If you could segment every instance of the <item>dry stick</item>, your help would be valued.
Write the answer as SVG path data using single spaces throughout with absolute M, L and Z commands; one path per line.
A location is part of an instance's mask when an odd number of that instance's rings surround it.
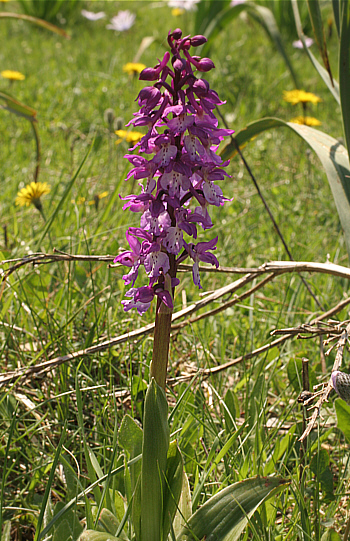
M 283 336 L 276 340 L 249 353 L 236 358 L 222 365 L 215 367 L 202 370 L 202 374 L 208 376 L 212 374 L 217 373 L 221 371 L 231 367 L 245 360 L 249 359 L 269 350 L 270 348 L 274 347 L 283 343 L 288 339 L 294 336 L 293 332 Z M 340 311 L 346 306 L 350 303 L 350 297 L 341 302 L 331 309 L 314 319 L 310 324 L 313 325 L 335 314 Z
M 267 211 L 275 229 L 282 242 L 287 254 L 291 261 L 295 261 L 289 249 L 279 228 L 265 199 L 253 174 L 241 151 L 240 147 L 235 138 L 230 138 L 232 139 L 241 158 L 255 186 L 259 196 L 261 199 Z M 315 301 L 321 310 L 324 310 L 317 298 L 312 291 L 309 285 L 302 276 L 300 278 L 308 291 Z
M 132 339 L 139 338 L 152 332 L 154 328 L 154 322 L 139 329 L 119 336 L 115 338 L 63 356 L 60 356 L 33 366 L 25 367 L 0 375 L 0 385 L 29 375 L 36 374 L 50 370 L 63 363 L 85 355 L 88 355 L 103 351 Z M 232 293 L 254 279 L 255 275 L 248 275 L 226 286 L 223 287 L 211 294 L 191 305 L 185 309 L 173 314 L 172 322 L 184 316 L 192 313 L 224 295 Z M 237 298 L 237 302 L 241 299 Z
M 246 276 L 220 289 L 173 315 L 172 322 L 196 311 L 213 301 L 240 288 L 254 279 L 257 275 L 271 271 L 276 274 L 280 274 L 297 271 L 304 271 L 325 273 L 350 279 L 350 270 L 340 265 L 303 262 L 269 262 L 256 269 L 239 269 L 239 272 L 248 272 Z M 139 338 L 152 332 L 155 324 L 150 324 L 136 330 L 76 352 L 49 360 L 34 366 L 24 367 L 17 370 L 0 375 L 0 385 L 33 374 L 49 370 L 65 362 L 83 356 L 106 350 L 134 338 Z M 46 262 L 65 260 L 71 261 L 75 260 L 92 261 L 110 261 L 114 256 L 82 256 L 63 253 L 57 254 L 35 254 L 19 260 L 7 260 L 0 263 L 16 262 L 15 266 L 10 268 L 5 275 L 28 263 L 41 264 L 45 258 L 50 260 Z M 205 369 L 202 374 L 207 375 L 220 371 L 266 351 L 272 347 L 279 345 L 294 335 L 290 333 L 278 339 L 247 354 L 212 369 Z M 343 301 L 329 311 L 323 314 L 311 322 L 311 325 L 336 313 L 350 302 L 350 298 Z M 241 297 L 228 302 L 239 302 Z M 176 330 L 176 325 L 171 328 Z M 205 266 L 202 270 L 208 270 Z M 4 280 L 3 287 L 6 283 Z
M 309 435 L 316 422 L 316 421 L 320 414 L 320 410 L 323 403 L 327 400 L 329 395 L 333 388 L 332 382 L 332 378 L 330 378 L 326 387 L 325 388 L 316 404 L 312 407 L 314 411 L 310 419 L 307 427 L 300 438 L 299 441 L 303 442 L 305 438 Z M 332 372 L 339 369 L 342 361 L 343 353 L 344 348 L 347 341 L 350 330 L 350 324 L 348 324 L 346 328 L 343 332 L 338 342 L 337 352 L 334 363 L 332 368 Z M 308 400 L 312 400 L 312 396 L 311 398 Z

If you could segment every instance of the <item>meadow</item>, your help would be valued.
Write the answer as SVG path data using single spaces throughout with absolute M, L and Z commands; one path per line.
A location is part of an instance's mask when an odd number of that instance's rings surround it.
M 15 205 L 17 193 L 34 180 L 37 148 L 29 120 L 1 110 L 1 200 L 0 264 L 2 279 L 0 298 L 1 369 L 0 384 L 0 540 L 77 540 L 84 527 L 92 528 L 104 506 L 121 518 L 130 502 L 130 478 L 125 465 L 130 458 L 119 431 L 125 413 L 142 424 L 154 337 L 147 327 L 155 320 L 155 305 L 142 315 L 123 309 L 125 269 L 112 260 L 127 248 L 125 229 L 139 226 L 139 216 L 123 209 L 122 197 L 138 192 L 138 180 L 125 180 L 131 164 L 122 156 L 130 153 L 128 141 L 117 135 L 138 109 L 136 98 L 146 82 L 122 69 L 130 61 L 153 67 L 164 55 L 168 31 L 180 27 L 185 35 L 194 33 L 196 11 L 186 11 L 175 16 L 166 2 L 80 1 L 68 20 L 55 20 L 69 34 L 69 40 L 23 20 L 1 19 L 0 70 L 16 70 L 26 76 L 21 82 L 0 78 L 0 90 L 36 110 L 41 153 L 38 180 L 51 188 L 41 199 L 42 207 Z M 202 291 L 193 284 L 190 267 L 182 266 L 174 300 L 174 313 L 185 310 L 184 317 L 177 319 L 171 335 L 166 393 L 169 406 L 171 439 L 177 439 L 191 490 L 193 512 L 226 485 L 257 476 L 278 475 L 289 483 L 274 498 L 263 502 L 238 536 L 226 539 L 306 540 L 347 539 L 349 531 L 349 408 L 333 391 L 306 440 L 299 442 L 311 412 L 297 400 L 304 387 L 328 382 L 336 355 L 342 354 L 336 341 L 323 343 L 331 332 L 337 341 L 349 320 L 347 273 L 301 272 L 251 273 L 265 263 L 290 260 L 246 166 L 236 152 L 220 185 L 229 202 L 212 210 L 213 231 L 200 231 L 200 242 L 218 235 L 216 254 L 221 268 L 201 271 Z M 349 266 L 346 242 L 327 177 L 319 159 L 298 136 L 283 128 L 267 130 L 243 147 L 241 151 L 267 203 L 294 261 Z M 204 76 L 226 104 L 220 107 L 219 125 L 238 131 L 254 120 L 269 116 L 288 121 L 303 113 L 302 107 L 284 101 L 283 92 L 296 88 L 285 63 L 260 24 L 243 12 L 214 37 L 207 52 L 216 67 Z M 303 89 L 322 98 L 318 104 L 307 104 L 307 114 L 321 121 L 320 129 L 336 139 L 343 137 L 339 108 L 311 65 L 304 51 L 291 46 L 297 36 L 292 20 L 279 20 L 283 44 Z M 333 77 L 338 80 L 337 39 L 330 2 L 321 4 Z M 299 329 L 344 301 L 344 307 L 324 318 L 322 331 L 298 333 L 273 346 L 267 346 L 281 335 L 270 335 L 275 329 Z M 134 26 L 122 33 L 105 28 L 118 11 L 127 9 L 136 15 Z M 105 12 L 106 17 L 93 22 L 81 16 L 81 9 Z M 23 12 L 19 1 L 0 2 L 0 11 Z M 76 501 L 56 521 L 52 519 L 75 497 Z M 344 350 L 343 369 L 348 366 L 346 346 Z M 132 530 L 127 516 L 124 535 Z M 226 286 L 228 291 L 219 297 L 214 294 Z M 230 289 L 230 284 L 240 279 L 244 282 Z

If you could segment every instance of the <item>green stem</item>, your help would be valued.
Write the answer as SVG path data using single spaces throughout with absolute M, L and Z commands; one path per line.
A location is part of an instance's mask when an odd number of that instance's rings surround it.
M 150 368 L 151 368 L 151 377 L 153 377 L 159 386 L 160 386 L 165 390 L 168 359 L 172 314 L 172 310 L 165 305 L 159 298 L 157 301 L 157 311 L 155 323 L 154 338 L 152 361 Z

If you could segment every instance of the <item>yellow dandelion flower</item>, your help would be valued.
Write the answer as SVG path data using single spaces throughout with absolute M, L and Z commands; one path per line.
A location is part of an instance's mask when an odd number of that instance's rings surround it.
M 292 103 L 294 105 L 300 103 L 305 103 L 310 102 L 316 104 L 322 101 L 322 99 L 312 93 L 303 91 L 304 90 L 300 90 L 294 89 L 296 90 L 288 91 L 284 91 L 283 94 L 283 99 L 288 102 Z
M 98 202 L 103 198 L 107 197 L 109 192 L 108 191 L 104 191 L 104 192 L 95 195 L 93 200 L 91 200 L 87 203 L 90 205 L 95 205 L 97 208 L 98 206 Z
M 140 141 L 144 134 L 136 131 L 116 130 L 118 131 L 115 131 L 116 135 L 120 138 L 116 141 L 116 144 L 119 144 L 124 139 L 127 143 L 131 143 L 135 144 Z
M 19 191 L 15 200 L 15 204 L 21 206 L 28 206 L 32 203 L 38 210 L 42 211 L 41 196 L 50 192 L 50 186 L 45 181 L 44 183 L 38 182 L 32 182 L 26 186 Z
M 0 72 L 0 75 L 4 78 L 8 79 L 12 81 L 17 80 L 23 80 L 25 79 L 25 75 L 17 71 L 9 70 L 4 70 Z
M 314 126 L 320 126 L 322 123 L 317 119 L 313 117 L 305 116 L 297 116 L 299 117 L 292 118 L 290 121 L 290 122 L 302 125 L 306 125 L 311 127 Z
M 146 65 L 142 64 L 144 63 L 139 63 L 129 62 L 123 66 L 123 71 L 129 74 L 134 75 L 141 73 L 142 70 L 146 68 Z
M 171 11 L 171 15 L 175 17 L 181 16 L 185 11 L 184 9 L 178 8 L 173 8 Z

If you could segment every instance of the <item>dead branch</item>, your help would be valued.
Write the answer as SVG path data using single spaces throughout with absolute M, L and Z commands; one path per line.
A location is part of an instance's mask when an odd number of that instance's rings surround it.
M 216 314 L 243 300 L 280 274 L 295 272 L 319 272 L 350 279 L 350 269 L 329 263 L 324 264 L 311 262 L 284 262 L 279 261 L 266 263 L 257 268 L 250 269 L 238 268 L 222 268 L 217 270 L 222 272 L 246 274 L 243 277 L 217 290 L 182 310 L 175 313 L 172 318 L 173 323 L 179 319 L 192 314 L 209 304 L 218 300 L 223 297 L 228 295 L 232 296 L 235 292 L 264 273 L 270 274 L 242 295 L 236 296 L 220 306 L 203 314 L 172 325 L 172 331 L 176 331 L 205 317 Z M 0 375 L 0 385 L 32 375 L 46 372 L 63 363 L 83 356 L 97 353 L 118 345 L 129 340 L 134 340 L 151 333 L 155 327 L 153 323 L 129 333 L 124 334 L 112 339 L 98 343 L 90 347 L 31 366 L 21 368 Z M 38 253 L 22 258 L 2 261 L 1 265 L 15 263 L 4 272 L 2 279 L 6 280 L 9 275 L 25 265 L 30 264 L 35 265 L 60 261 L 102 261 L 109 262 L 113 260 L 114 256 L 107 255 L 99 256 L 74 255 L 54 250 L 53 254 Z M 217 367 L 202 370 L 202 374 L 206 376 L 226 369 L 244 360 L 249 359 L 264 352 L 273 347 L 281 344 L 288 339 L 293 337 L 295 333 L 293 329 L 280 338 L 253 351 Z M 350 298 L 344 300 L 332 309 L 318 317 L 308 324 L 310 327 L 338 312 L 350 302 Z M 212 268 L 202 266 L 201 271 L 212 272 Z M 183 270 L 191 270 L 191 266 L 181 265 Z
M 320 414 L 320 411 L 323 404 L 327 400 L 330 393 L 333 388 L 332 379 L 330 378 L 321 395 L 316 404 L 309 409 L 315 409 L 309 421 L 306 429 L 298 440 L 302 441 L 309 435 L 315 424 Z M 334 363 L 332 368 L 332 372 L 339 369 L 341 365 L 342 361 L 344 348 L 349 336 L 350 330 L 350 324 L 348 324 L 346 328 L 343 332 L 338 342 L 337 347 L 337 351 Z

